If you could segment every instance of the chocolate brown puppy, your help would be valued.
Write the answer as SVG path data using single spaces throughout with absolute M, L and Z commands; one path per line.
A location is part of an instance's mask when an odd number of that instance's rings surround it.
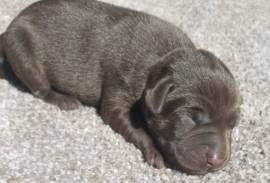
M 230 158 L 231 131 L 236 124 L 239 114 L 239 93 L 234 78 L 226 66 L 215 56 L 209 52 L 197 49 L 188 37 L 177 27 L 156 17 L 140 12 L 92 0 L 45 0 L 35 3 L 24 10 L 15 18 L 5 32 L 0 36 L 0 76 L 8 79 L 12 72 L 29 90 L 34 96 L 56 105 L 65 110 L 75 109 L 83 103 L 97 108 L 103 120 L 126 139 L 142 151 L 145 159 L 149 164 L 159 168 L 164 167 L 164 161 L 170 167 L 193 174 L 202 174 L 222 168 Z

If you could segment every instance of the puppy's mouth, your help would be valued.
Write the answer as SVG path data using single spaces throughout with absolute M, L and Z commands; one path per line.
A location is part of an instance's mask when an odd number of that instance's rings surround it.
M 223 164 L 221 164 L 223 165 L 217 168 L 212 168 L 212 166 L 207 164 L 206 167 L 206 169 L 204 170 L 196 170 L 184 168 L 182 165 L 182 169 L 187 173 L 193 175 L 204 175 L 208 173 L 216 172 L 222 169 L 228 164 L 228 160 L 225 160 Z
M 229 155 L 228 153 L 222 162 L 219 166 L 213 166 L 210 161 L 209 163 L 205 155 L 205 151 L 202 145 L 202 148 L 196 151 L 187 149 L 180 152 L 179 154 L 179 151 L 175 151 L 174 149 L 173 153 L 169 156 L 166 156 L 171 158 L 169 159 L 168 160 L 168 166 L 169 166 L 173 169 L 187 173 L 193 175 L 204 175 L 211 172 L 215 172 L 220 170 L 224 168 L 227 164 L 229 160 Z
M 194 162 L 195 159 L 185 159 L 184 161 L 182 157 L 181 160 L 179 160 L 172 162 L 171 160 L 170 165 L 173 169 L 182 171 L 191 175 L 204 175 L 211 172 L 215 172 L 220 170 L 224 168 L 228 163 L 229 158 L 228 158 L 224 161 L 222 165 L 216 168 L 213 168 L 212 165 L 208 164 L 206 160 L 206 157 L 203 161 L 198 159 L 198 161 L 201 163 L 192 163 L 190 162 Z

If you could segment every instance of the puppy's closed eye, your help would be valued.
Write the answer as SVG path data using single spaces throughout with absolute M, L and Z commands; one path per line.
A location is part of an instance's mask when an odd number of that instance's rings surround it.
M 197 108 L 193 108 L 192 110 L 191 117 L 194 122 L 196 125 L 200 125 L 209 124 L 211 121 L 209 117 L 208 113 L 207 113 L 202 110 Z

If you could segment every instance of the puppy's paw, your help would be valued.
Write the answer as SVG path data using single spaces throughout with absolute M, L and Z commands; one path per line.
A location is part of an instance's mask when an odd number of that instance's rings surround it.
M 65 96 L 60 99 L 61 100 L 56 101 L 56 104 L 60 109 L 65 110 L 74 110 L 78 108 L 79 108 L 80 104 L 81 105 L 80 101 L 75 98 L 70 97 L 66 96 Z
M 46 96 L 45 100 L 48 102 L 53 104 L 57 106 L 62 110 L 73 110 L 79 108 L 79 107 L 81 104 L 81 102 L 77 99 L 73 97 L 66 95 L 62 94 L 52 91 Z
M 150 165 L 154 167 L 159 169 L 164 168 L 164 162 L 163 158 L 161 154 L 156 148 L 152 147 L 145 149 L 143 153 L 145 161 Z

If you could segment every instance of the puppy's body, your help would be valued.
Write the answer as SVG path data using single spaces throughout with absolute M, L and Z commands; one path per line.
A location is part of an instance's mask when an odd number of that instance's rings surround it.
M 229 155 L 227 121 L 236 121 L 229 118 L 235 115 L 238 104 L 238 94 L 233 77 L 224 65 L 213 55 L 208 52 L 196 49 L 192 42 L 183 32 L 173 25 L 150 15 L 96 1 L 82 0 L 73 1 L 69 0 L 45 0 L 36 3 L 25 9 L 10 25 L 7 30 L 1 37 L 0 50 L 16 75 L 29 89 L 36 96 L 65 109 L 77 108 L 80 102 L 98 107 L 102 118 L 116 131 L 122 134 L 126 140 L 135 144 L 143 153 L 144 157 L 148 163 L 157 167 L 163 167 L 163 159 L 160 150 L 167 160 L 176 166 L 193 173 L 203 173 L 220 168 L 228 159 Z M 198 133 L 197 127 L 202 135 L 210 133 L 207 138 L 198 141 L 183 139 L 187 134 Z M 189 147 L 194 156 L 187 156 L 186 150 L 178 150 L 179 142 L 183 143 L 184 141 L 189 141 Z M 196 125 L 194 121 L 202 121 L 209 127 Z M 179 102 L 179 100 L 191 98 L 188 102 Z M 144 119 L 147 123 L 148 132 L 143 125 Z M 2 76 L 8 75 L 3 70 Z M 180 146 L 182 147 L 188 144 L 186 142 Z M 208 167 L 211 159 L 212 167 Z M 193 162 L 194 157 L 198 160 Z M 212 133 L 218 134 L 214 137 Z M 208 106 L 204 101 L 208 101 Z M 143 115 L 143 119 L 138 117 Z
M 158 62 L 161 56 L 176 48 L 181 48 L 189 46 L 191 49 L 195 49 L 189 39 L 178 29 L 170 24 L 148 15 L 125 9 L 99 2 L 82 0 L 78 1 L 57 0 L 59 1 L 44 1 L 36 3 L 25 10 L 13 21 L 5 35 L 7 56 L 11 52 L 19 46 L 25 46 L 22 55 L 29 51 L 37 57 L 36 63 L 45 70 L 50 84 L 56 89 L 75 96 L 87 104 L 96 105 L 100 99 L 103 82 L 112 77 L 122 83 L 120 86 L 125 88 L 128 93 L 136 99 L 141 97 L 147 77 L 149 68 L 153 65 Z M 28 45 L 23 45 L 17 41 L 23 37 L 22 41 L 31 46 L 33 50 L 29 50 Z M 53 4 L 54 8 L 50 8 Z

